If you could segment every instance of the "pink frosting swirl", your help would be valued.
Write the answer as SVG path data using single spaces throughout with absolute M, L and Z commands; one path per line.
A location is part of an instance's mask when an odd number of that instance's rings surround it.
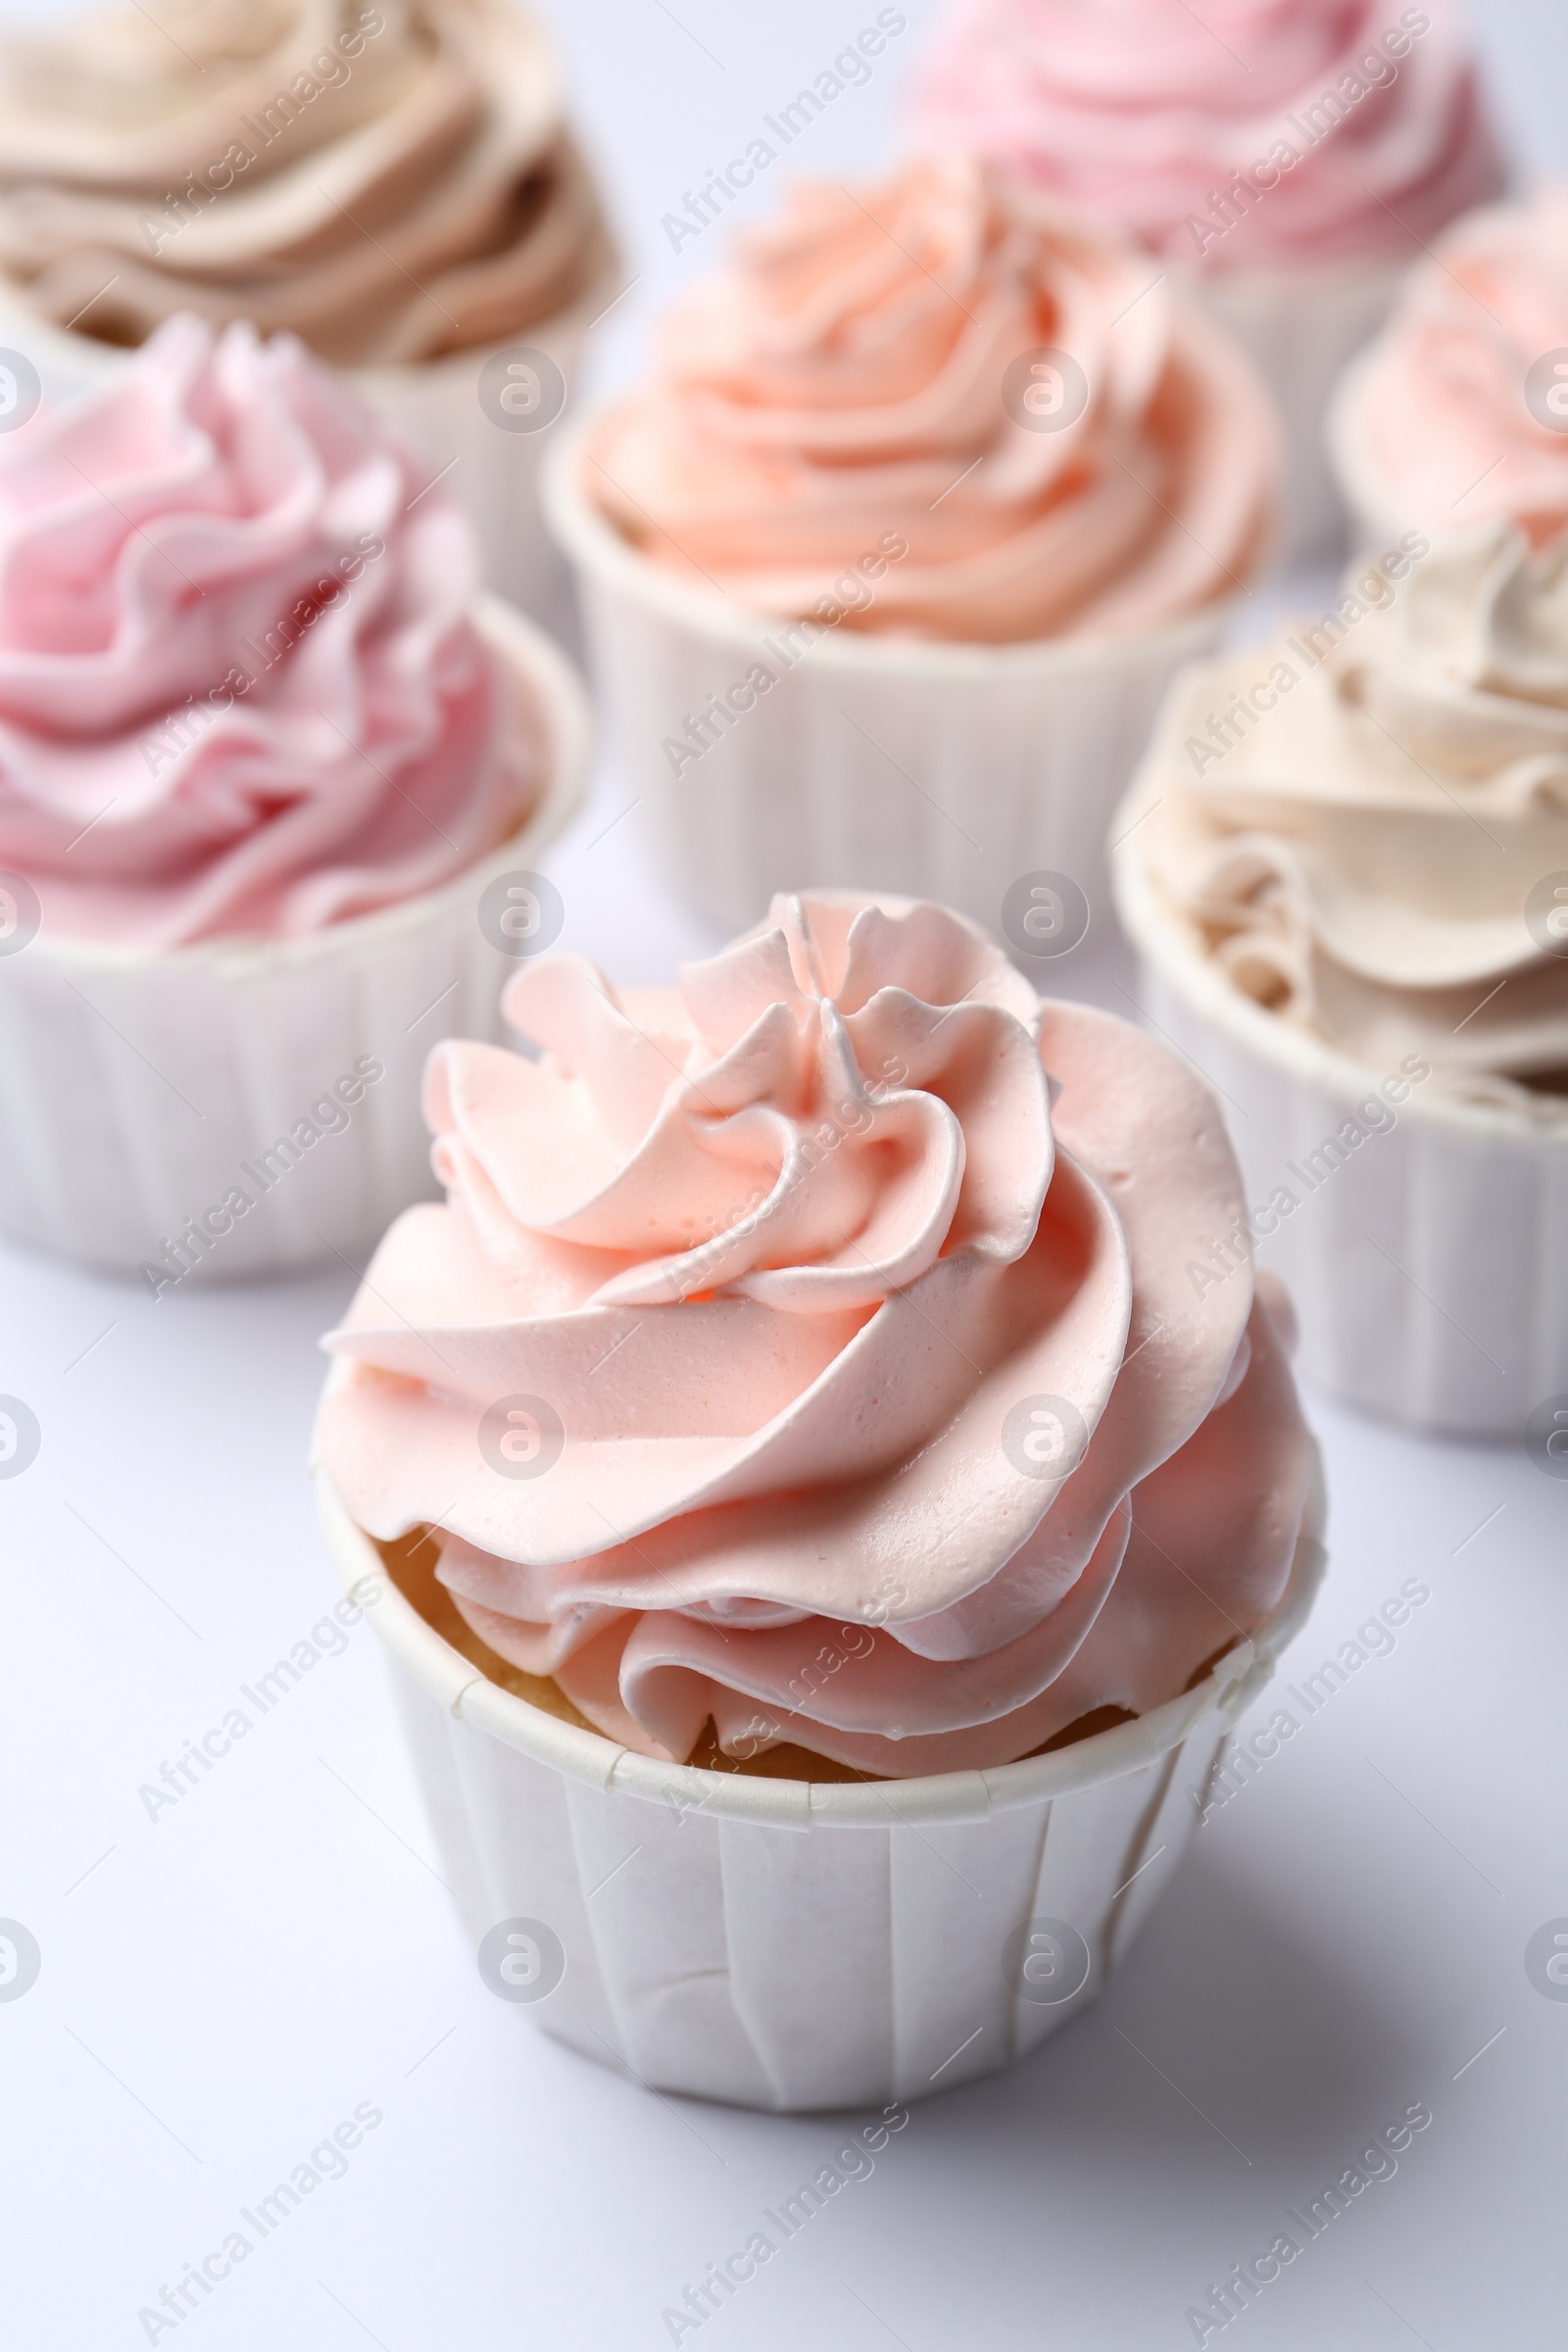
M 898 1775 L 1008 1761 L 1104 1706 L 1139 1713 L 1172 1696 L 1279 1600 L 1302 1517 L 1308 1451 L 1287 1362 L 1244 1258 L 1225 1282 L 1191 1280 L 1190 1261 L 1238 1225 L 1243 1196 L 1215 1102 L 1173 1054 L 1111 1015 L 1036 995 L 977 930 L 930 905 L 827 894 L 776 900 L 765 923 L 666 990 L 617 994 L 578 957 L 543 959 L 511 982 L 505 1010 L 539 1057 L 452 1043 L 431 1056 L 425 1101 L 448 1205 L 416 1207 L 392 1227 L 330 1348 L 350 1363 L 322 1402 L 319 1454 L 353 1517 L 384 1543 L 439 1523 L 440 1575 L 467 1622 L 502 1659 L 557 1682 L 587 1720 L 638 1751 L 685 1759 L 712 1726 L 731 1755 L 788 1742 L 859 1769 Z M 509 1463 L 494 1452 L 500 1427 L 527 1433 Z
M 1558 376 L 1548 362 L 1568 349 L 1568 186 L 1547 184 L 1525 205 L 1492 207 L 1457 224 L 1408 279 L 1390 324 L 1348 384 L 1335 429 L 1348 487 L 1357 502 L 1416 522 L 1446 539 L 1502 516 L 1517 521 L 1538 547 L 1568 525 L 1568 369 Z M 1532 368 L 1545 378 L 1531 405 Z
M 1173 623 L 1245 583 L 1269 537 L 1280 457 L 1269 400 L 1238 351 L 1152 281 L 1146 258 L 969 162 L 913 165 L 877 186 L 800 185 L 775 222 L 736 238 L 733 263 L 669 315 L 652 379 L 602 420 L 587 449 L 583 484 L 630 542 L 659 563 L 769 612 L 843 619 L 847 627 L 996 641 L 1125 631 Z M 1008 373 L 1043 350 L 1064 350 L 1082 372 L 1081 411 L 1059 431 L 1024 423 Z M 834 578 L 858 563 L 876 574 L 876 589 L 841 615 Z
M 1235 227 L 1201 248 L 1207 269 L 1304 267 L 1408 251 L 1501 186 L 1501 171 L 1471 63 L 1452 13 L 1439 1 L 1397 12 L 1382 0 L 1207 0 L 1200 12 L 1173 0 L 972 0 L 955 13 L 915 83 L 914 125 L 923 142 L 990 156 L 1046 189 L 1112 220 L 1153 250 L 1196 265 L 1200 247 L 1186 222 L 1210 211 L 1212 196 L 1283 141 L 1297 160 L 1274 155 L 1275 179 Z
M 0 866 L 22 872 L 39 892 L 45 931 L 161 949 L 222 936 L 296 936 L 424 892 L 456 875 L 515 829 L 540 790 L 536 758 L 521 748 L 499 669 L 466 615 L 477 575 L 470 530 L 451 500 L 350 388 L 286 335 L 265 344 L 242 322 L 221 331 L 176 318 L 78 407 L 0 439 Z

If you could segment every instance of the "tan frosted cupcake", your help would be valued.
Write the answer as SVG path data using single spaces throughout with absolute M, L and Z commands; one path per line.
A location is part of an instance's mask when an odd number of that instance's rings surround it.
M 479 532 L 490 584 L 533 611 L 555 593 L 536 520 L 537 427 L 559 410 L 589 320 L 613 293 L 614 264 L 593 184 L 564 121 L 560 74 L 545 33 L 505 0 L 177 0 L 158 13 L 127 7 L 6 43 L 0 79 L 0 323 L 55 394 L 67 394 L 101 376 L 115 346 L 136 346 L 175 312 L 291 331 L 346 369 L 447 477 Z M 507 375 L 509 353 L 530 373 Z

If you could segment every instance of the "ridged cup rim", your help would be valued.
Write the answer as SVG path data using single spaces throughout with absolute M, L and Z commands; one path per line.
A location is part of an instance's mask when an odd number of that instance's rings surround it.
M 1146 1714 L 1046 1754 L 996 1767 L 860 1784 L 763 1779 L 643 1757 L 595 1732 L 566 1723 L 491 1682 L 435 1631 L 393 1583 L 371 1540 L 350 1516 L 323 1464 L 313 1459 L 312 1476 L 328 1549 L 345 1593 L 368 1615 L 390 1652 L 447 1711 L 575 1782 L 731 1820 L 783 1829 L 895 1827 L 924 1828 L 975 1820 L 1121 1779 L 1160 1760 L 1209 1718 L 1227 1726 L 1271 1678 L 1279 1655 L 1306 1620 L 1325 1568 L 1326 1496 L 1320 1452 L 1310 1436 L 1311 1471 L 1307 1501 L 1285 1592 L 1267 1623 L 1232 1645 L 1199 1686 Z M 352 1366 L 340 1359 L 327 1375 L 327 1396 L 350 1377 Z
M 899 677 L 931 677 L 983 686 L 1145 667 L 1154 659 L 1176 662 L 1213 643 L 1250 590 L 1246 585 L 1163 628 L 1080 638 L 1057 636 L 997 644 L 820 628 L 809 644 L 813 666 Z M 585 574 L 701 639 L 760 655 L 765 635 L 806 625 L 800 614 L 762 612 L 719 592 L 697 587 L 664 570 L 628 543 L 583 487 L 580 472 L 588 442 L 610 410 L 603 405 L 554 439 L 541 473 L 541 502 L 547 523 L 569 561 Z M 1251 577 L 1268 568 L 1263 561 Z

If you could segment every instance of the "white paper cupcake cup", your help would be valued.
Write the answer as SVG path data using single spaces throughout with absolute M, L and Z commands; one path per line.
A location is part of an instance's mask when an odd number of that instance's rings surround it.
M 1142 959 L 1142 1001 L 1150 1023 L 1185 1054 L 1222 1097 L 1251 1209 L 1267 1208 L 1278 1187 L 1297 1199 L 1256 1245 L 1258 1262 L 1284 1277 L 1300 1320 L 1300 1373 L 1351 1402 L 1426 1430 L 1519 1438 L 1535 1408 L 1568 1391 L 1568 1124 L 1549 1127 L 1509 1106 L 1466 1101 L 1349 1056 L 1281 1020 L 1246 997 L 1211 961 L 1152 886 L 1142 860 L 1141 835 L 1130 833 L 1113 863 L 1121 923 Z M 1118 820 L 1133 825 L 1148 798 L 1140 790 Z M 1194 1264 L 1203 1267 L 1207 1243 L 1221 1236 L 1195 1236 Z M 1369 1134 L 1357 1144 L 1340 1132 L 1349 1120 Z M 1358 1120 L 1357 1104 L 1381 1106 Z
M 561 387 L 539 369 L 538 429 L 514 429 L 501 423 L 495 397 L 480 399 L 487 368 L 524 353 L 541 353 L 559 369 L 569 403 L 590 325 L 614 297 L 618 275 L 607 271 L 576 304 L 509 337 L 506 343 L 468 349 L 425 362 L 339 370 L 444 480 L 478 535 L 484 583 L 529 617 L 559 633 L 569 607 L 570 577 L 542 520 L 539 484 L 545 451 L 559 426 Z M 127 358 L 123 350 L 40 318 L 17 286 L 0 274 L 0 344 L 22 351 L 37 369 L 46 399 L 64 406 L 99 385 Z
M 1236 600 L 1209 607 L 1172 629 L 1127 638 L 991 646 L 825 630 L 808 641 L 802 627 L 675 579 L 628 545 L 580 486 L 581 456 L 591 424 L 563 437 L 549 455 L 544 489 L 546 514 L 577 571 L 597 683 L 648 848 L 674 891 L 715 924 L 734 931 L 760 918 L 775 891 L 807 887 L 873 888 L 939 900 L 997 930 L 1008 887 L 1028 873 L 1066 874 L 1097 912 L 1108 904 L 1104 850 L 1107 822 L 1144 748 L 1168 682 L 1182 663 L 1218 648 Z M 689 764 L 664 749 L 708 701 L 742 682 L 757 663 L 777 679 L 734 724 Z
M 1325 443 L 1325 419 L 1334 388 L 1347 366 L 1383 324 L 1408 265 L 1403 262 L 1381 261 L 1297 270 L 1250 270 L 1192 276 L 1186 283 L 1191 296 L 1243 346 L 1269 385 L 1282 415 L 1286 445 L 1284 555 L 1287 561 L 1336 561 L 1346 553 L 1350 516 Z
M 1268 1626 L 1235 1645 L 1199 1687 L 1146 1716 L 1044 1756 L 987 1771 L 859 1784 L 776 1780 L 659 1763 L 545 1713 L 485 1679 L 435 1632 L 389 1579 L 380 1556 L 318 1468 L 318 1506 L 339 1578 L 381 1635 L 445 1876 L 491 1989 L 520 2002 L 555 2038 L 658 2089 L 773 2110 L 839 2108 L 921 2097 L 1013 2063 L 1092 2001 L 1122 1957 L 1171 1875 L 1205 1803 L 1233 1721 L 1270 1678 L 1279 1654 L 1305 1618 L 1322 1572 L 1324 1500 L 1318 1473 L 1285 1599 Z
M 0 1232 L 116 1271 L 153 1266 L 148 1285 L 160 1296 L 159 1264 L 180 1279 L 220 1278 L 305 1265 L 370 1246 L 401 1207 L 434 1192 L 418 1081 L 431 1044 L 444 1035 L 500 1038 L 499 995 L 513 960 L 478 923 L 479 897 L 498 874 L 532 870 L 582 796 L 590 739 L 586 702 L 576 675 L 552 642 L 499 601 L 481 598 L 472 616 L 545 736 L 543 796 L 525 826 L 483 859 L 441 889 L 300 939 L 154 952 L 38 936 L 0 959 Z M 233 1188 L 251 1197 L 249 1208 L 223 1207 Z M 321 1131 L 308 1142 L 294 1131 L 300 1123 Z M 364 1084 L 368 1061 L 382 1073 Z

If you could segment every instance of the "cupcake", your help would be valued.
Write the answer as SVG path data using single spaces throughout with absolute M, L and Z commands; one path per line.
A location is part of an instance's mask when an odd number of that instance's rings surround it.
M 1088 10 L 1070 0 L 971 0 L 954 13 L 915 85 L 912 125 L 923 145 L 989 156 L 1039 188 L 1102 216 L 1139 242 L 1239 338 L 1263 371 L 1287 418 L 1289 545 L 1293 554 L 1333 553 L 1344 523 L 1320 442 L 1324 405 L 1342 368 L 1384 318 L 1400 273 L 1455 216 L 1498 193 L 1503 175 L 1469 54 L 1446 5 L 1391 11 L 1361 0 L 1219 0 L 1198 12 L 1175 0 L 1127 0 Z
M 519 911 L 479 898 L 496 875 L 552 904 L 532 865 L 579 789 L 585 726 L 580 695 L 561 657 L 506 606 L 476 596 L 472 534 L 453 500 L 352 390 L 293 340 L 176 317 L 71 413 L 40 415 L 0 442 L 0 1229 L 108 1266 L 140 1267 L 155 1297 L 189 1273 L 294 1264 L 359 1247 L 426 1184 L 423 1144 L 408 1095 L 430 1039 L 424 1020 L 489 1037 Z
M 1278 459 L 1274 419 L 1261 386 L 1230 344 L 1149 278 L 1142 257 L 974 164 L 915 164 L 876 186 L 799 186 L 774 223 L 737 238 L 731 262 L 664 320 L 651 378 L 555 448 L 545 490 L 550 516 L 580 572 L 604 690 L 655 849 L 676 887 L 718 923 L 756 921 L 776 886 L 887 886 L 941 896 L 993 925 L 1011 882 L 1034 869 L 1058 869 L 1093 900 L 1100 890 L 1104 826 L 1178 662 L 1218 642 L 1230 608 L 1269 552 Z
M 1144 956 L 1148 1008 L 1231 1102 L 1247 1187 L 1245 1219 L 1197 1258 L 1193 1280 L 1206 1288 L 1251 1237 L 1300 1299 L 1303 1369 L 1351 1399 L 1425 1427 L 1517 1435 L 1537 1405 L 1568 1389 L 1568 540 L 1536 551 L 1516 526 L 1501 520 L 1437 548 L 1414 534 L 1348 581 L 1337 607 L 1275 643 L 1195 670 L 1179 683 L 1123 816 L 1115 881 L 1126 929 Z
M 414 1207 L 390 1230 L 339 1330 L 316 1441 L 323 1506 L 337 1563 L 405 1666 L 443 1700 L 410 1717 L 455 1886 L 472 1889 L 469 1924 L 561 1959 L 540 2019 L 562 2037 L 665 2087 L 780 2108 L 906 2096 L 1004 2064 L 1096 1988 L 1185 1842 L 1233 1709 L 1263 1681 L 1319 1570 L 1312 1455 L 1284 1349 L 1281 1301 L 1255 1297 L 1250 1264 L 1199 1296 L 1184 1270 L 1199 1235 L 1236 1222 L 1244 1200 L 1216 1102 L 1176 1054 L 1119 1019 L 1037 994 L 979 930 L 934 905 L 823 893 L 777 899 L 763 923 L 668 988 L 620 993 L 577 956 L 544 958 L 511 981 L 504 1009 L 534 1057 L 470 1044 L 436 1050 L 424 1090 L 447 1204 Z
M 234 0 L 176 0 L 154 15 L 133 6 L 7 43 L 0 88 L 0 325 L 61 394 L 98 379 L 117 346 L 137 346 L 176 312 L 296 333 L 320 356 L 358 374 L 367 393 L 447 476 L 478 532 L 490 585 L 542 615 L 557 586 L 536 510 L 537 430 L 560 407 L 588 323 L 614 291 L 614 263 L 590 176 L 564 122 L 559 70 L 543 30 L 505 0 L 321 0 L 241 8 Z
M 1539 546 L 1568 526 L 1568 186 L 1546 184 L 1526 205 L 1491 207 L 1458 223 L 1410 276 L 1387 329 L 1347 374 L 1330 414 L 1330 446 L 1343 490 L 1368 545 L 1413 526 L 1436 541 L 1464 536 L 1497 517 L 1511 517 Z

